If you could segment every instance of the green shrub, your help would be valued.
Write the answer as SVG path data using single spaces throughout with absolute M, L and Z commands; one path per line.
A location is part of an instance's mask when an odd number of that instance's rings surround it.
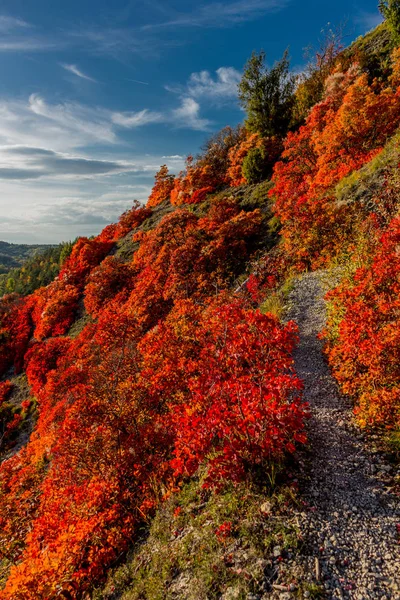
M 269 178 L 272 173 L 273 164 L 267 158 L 262 148 L 252 148 L 248 153 L 243 162 L 242 169 L 242 173 L 246 180 L 250 184 L 257 184 Z

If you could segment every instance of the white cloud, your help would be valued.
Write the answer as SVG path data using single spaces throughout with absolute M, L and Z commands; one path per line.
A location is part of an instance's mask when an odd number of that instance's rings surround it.
M 184 96 L 181 100 L 181 105 L 177 108 L 168 110 L 163 113 L 152 111 L 146 109 L 138 112 L 120 112 L 112 114 L 112 121 L 114 124 L 127 129 L 131 129 L 152 123 L 156 123 L 168 125 L 179 128 L 184 128 L 196 130 L 207 131 L 211 121 L 200 117 L 200 105 L 192 98 Z
M 139 80 L 128 78 L 125 80 L 128 81 L 139 84 L 148 86 L 149 84 L 150 83 Z
M 181 94 L 196 99 L 206 99 L 218 104 L 223 103 L 237 97 L 237 88 L 241 78 L 241 73 L 233 67 L 221 67 L 216 70 L 214 78 L 207 70 L 196 72 L 191 74 L 187 83 L 185 86 L 165 86 L 168 91 Z
M 201 131 L 207 131 L 212 123 L 207 119 L 200 118 L 200 105 L 192 98 L 187 97 L 182 99 L 182 102 L 179 108 L 172 110 L 171 115 L 173 124 L 179 128 L 188 128 Z
M 56 48 L 56 44 L 52 42 L 44 40 L 36 39 L 12 39 L 14 40 L 4 41 L 5 40 L 0 41 L 0 52 L 15 52 L 38 51 L 43 51 L 52 50 Z
M 133 128 L 145 125 L 147 124 L 159 122 L 163 120 L 162 114 L 158 112 L 150 111 L 147 109 L 137 112 L 116 112 L 112 114 L 112 122 L 115 124 L 125 128 Z
M 20 180 L 46 178 L 52 179 L 73 177 L 74 179 L 83 178 L 90 178 L 128 171 L 135 172 L 145 172 L 145 168 L 134 163 L 126 161 L 102 160 L 52 151 L 47 149 L 23 146 L 0 146 L 0 180 Z
M 76 65 L 70 64 L 62 64 L 61 67 L 70 72 L 80 78 L 86 80 L 97 83 L 95 79 L 83 73 Z
M 125 143 L 119 136 L 120 129 L 133 129 L 155 123 L 163 124 L 167 126 L 200 130 L 207 130 L 210 122 L 206 119 L 200 117 L 200 105 L 192 98 L 183 98 L 177 108 L 159 112 L 146 109 L 134 112 L 122 112 L 71 102 L 49 103 L 39 94 L 32 94 L 26 102 L 20 100 L 0 99 L 0 146 L 19 146 L 41 148 L 57 152 L 66 153 L 88 146 L 99 145 L 115 145 Z

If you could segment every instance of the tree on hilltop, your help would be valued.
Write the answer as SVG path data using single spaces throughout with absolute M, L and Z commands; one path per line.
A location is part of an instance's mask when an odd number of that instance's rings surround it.
M 251 133 L 259 133 L 264 137 L 278 136 L 282 137 L 287 133 L 292 117 L 292 110 L 294 101 L 295 77 L 289 73 L 289 65 L 288 50 L 283 56 L 270 70 L 265 63 L 265 51 L 259 53 L 253 52 L 245 67 L 244 73 L 238 87 L 240 103 L 247 112 L 246 127 Z
M 389 26 L 396 41 L 400 40 L 400 0 L 379 0 L 379 9 L 383 16 L 386 20 Z

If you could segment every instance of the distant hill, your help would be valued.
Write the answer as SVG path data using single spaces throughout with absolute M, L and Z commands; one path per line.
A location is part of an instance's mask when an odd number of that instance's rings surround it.
M 6 294 L 17 293 L 23 296 L 30 294 L 40 287 L 47 285 L 58 275 L 61 265 L 68 256 L 72 248 L 72 243 L 62 243 L 58 245 L 25 245 L 11 244 L 4 242 L 0 242 L 0 297 Z
M 47 249 L 54 247 L 53 245 L 36 245 L 16 244 L 0 241 L 0 274 L 8 273 L 10 269 L 19 267 L 28 259 L 38 254 L 43 252 Z

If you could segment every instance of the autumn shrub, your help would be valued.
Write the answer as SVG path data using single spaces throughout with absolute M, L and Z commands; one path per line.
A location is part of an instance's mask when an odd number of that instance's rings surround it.
M 234 128 L 227 126 L 206 140 L 201 149 L 201 153 L 197 156 L 196 160 L 197 164 L 208 168 L 216 187 L 223 186 L 225 182 L 227 170 L 229 166 L 229 154 L 231 149 L 242 140 L 245 134 L 245 129 L 241 124 Z
M 393 75 L 388 85 L 376 80 L 369 84 L 367 74 L 360 72 L 357 66 L 352 66 L 346 73 L 336 72 L 327 79 L 324 100 L 313 108 L 304 125 L 296 132 L 288 135 L 281 161 L 275 166 L 273 179 L 275 184 L 271 194 L 275 199 L 275 211 L 282 224 L 282 233 L 285 250 L 303 266 L 316 266 L 325 264 L 342 248 L 349 236 L 354 222 L 354 213 L 336 204 L 332 188 L 344 177 L 368 162 L 381 151 L 390 135 L 395 132 L 400 122 L 400 97 L 397 78 L 398 58 L 396 52 L 393 56 Z
M 155 182 L 147 203 L 146 208 L 152 208 L 156 206 L 169 199 L 173 188 L 174 188 L 174 182 L 175 176 L 169 173 L 168 167 L 166 165 L 162 165 L 158 171 L 155 176 Z
M 98 267 L 93 270 L 88 279 L 88 282 L 85 288 L 84 300 L 84 304 L 87 311 L 92 317 L 96 317 L 103 306 L 124 289 L 128 292 L 133 273 L 130 266 L 114 256 L 109 256 Z
M 400 220 L 397 216 L 391 223 L 387 230 L 372 248 L 369 261 L 329 293 L 328 300 L 330 308 L 325 337 L 327 344 L 327 353 L 330 365 L 343 391 L 354 399 L 358 421 L 363 427 L 378 427 L 398 428 L 400 424 L 400 330 L 399 309 L 400 285 L 398 275 L 400 267 L 399 249 L 400 239 Z
M 33 297 L 20 298 L 16 295 L 9 295 L 0 299 L 0 375 L 4 375 L 10 367 L 14 368 L 16 374 L 20 373 L 23 367 L 24 357 L 26 351 L 33 332 L 33 326 L 32 315 L 35 302 Z
M 124 212 L 119 219 L 116 229 L 116 238 L 119 239 L 123 237 L 141 225 L 145 220 L 151 216 L 152 212 L 148 206 L 144 207 L 136 200 L 132 208 Z
M 261 136 L 257 133 L 249 134 L 246 131 L 236 145 L 231 148 L 228 154 L 229 163 L 226 174 L 226 180 L 229 185 L 234 187 L 246 183 L 246 179 L 242 171 L 243 163 L 249 152 L 254 149 L 260 147 L 261 143 Z
M 205 161 L 199 160 L 195 160 L 192 156 L 188 156 L 186 160 L 186 169 L 175 178 L 173 187 L 171 191 L 171 204 L 178 206 L 189 204 L 195 204 L 203 201 L 206 194 L 215 190 L 221 183 L 219 175 L 214 172 L 212 166 Z
M 196 378 L 189 382 L 191 403 L 184 404 L 176 411 L 177 429 L 173 464 L 176 474 L 192 475 L 205 460 L 208 467 L 206 486 L 219 487 L 226 481 L 241 481 L 257 469 L 269 471 L 272 464 L 281 461 L 285 454 L 294 452 L 296 442 L 305 442 L 304 425 L 304 409 L 299 400 L 300 382 L 294 374 L 291 354 L 296 338 L 296 328 L 292 322 L 283 329 L 272 316 L 246 310 L 237 301 L 214 307 L 205 312 L 202 328 L 207 341 L 200 350 L 199 359 L 204 368 Z
M 66 354 L 70 346 L 70 340 L 67 338 L 55 338 L 42 342 L 38 342 L 31 347 L 25 355 L 25 371 L 30 385 L 34 394 L 38 394 L 45 384 L 47 380 L 47 374 L 52 370 L 56 368 L 59 358 Z
M 84 277 L 90 273 L 91 269 L 99 264 L 109 252 L 113 246 L 112 241 L 103 241 L 99 238 L 90 239 L 86 238 L 79 238 L 75 244 L 70 255 L 63 265 L 58 279 L 67 281 L 70 284 L 79 283 L 81 286 L 84 281 Z

